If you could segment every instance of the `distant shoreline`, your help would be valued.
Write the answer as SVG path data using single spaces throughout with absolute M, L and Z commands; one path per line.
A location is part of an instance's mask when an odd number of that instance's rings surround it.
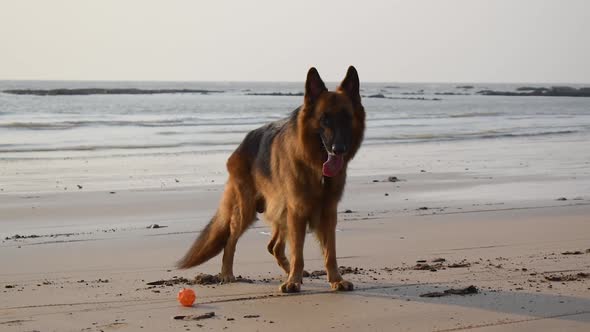
M 140 95 L 163 94 L 199 94 L 203 95 L 227 92 L 223 90 L 193 89 L 150 89 L 128 88 L 60 88 L 56 89 L 13 89 L 3 90 L 4 93 L 19 95 L 50 96 L 98 95 Z M 590 87 L 583 87 L 577 88 L 569 86 L 536 87 L 526 86 L 519 87 L 512 91 L 504 91 L 488 89 L 484 89 L 470 93 L 466 91 L 476 88 L 475 86 L 455 86 L 459 91 L 434 92 L 433 95 L 438 96 L 473 95 L 493 96 L 564 97 L 590 97 Z M 248 92 L 244 95 L 251 96 L 303 96 L 303 92 Z M 409 97 L 395 97 L 387 96 L 382 93 L 363 96 L 369 98 L 400 99 L 423 100 L 440 100 L 439 98 Z M 412 92 L 400 92 L 401 95 L 423 96 L 427 94 L 422 90 Z M 398 87 L 386 87 L 386 89 L 391 88 L 400 88 Z
M 19 89 L 5 90 L 2 92 L 11 94 L 24 95 L 49 96 L 72 95 L 123 95 L 158 94 L 169 94 L 174 93 L 191 94 L 195 93 L 198 94 L 221 93 L 226 92 L 221 90 L 188 89 L 147 89 L 125 88 L 113 88 L 109 89 L 103 88 L 83 88 L 79 89 Z

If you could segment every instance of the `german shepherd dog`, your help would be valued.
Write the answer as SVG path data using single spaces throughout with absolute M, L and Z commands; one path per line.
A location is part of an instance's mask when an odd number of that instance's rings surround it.
M 272 237 L 267 247 L 289 278 L 279 287 L 283 293 L 300 292 L 304 264 L 303 249 L 307 226 L 314 231 L 322 248 L 328 280 L 333 290 L 346 291 L 353 290 L 353 284 L 343 279 L 338 269 L 335 238 L 337 218 L 337 207 L 344 190 L 348 162 L 354 157 L 362 142 L 365 128 L 365 112 L 361 102 L 358 73 L 354 67 L 350 66 L 344 79 L 335 92 L 328 91 L 317 70 L 312 67 L 307 75 L 303 105 L 296 109 L 285 119 L 273 122 L 249 132 L 227 161 L 229 176 L 221 201 L 215 215 L 201 233 L 187 253 L 178 263 L 178 268 L 188 268 L 202 264 L 223 251 L 222 267 L 220 276 L 223 283 L 235 281 L 233 270 L 234 253 L 238 239 L 256 219 L 256 212 L 264 213 L 265 218 L 272 226 Z M 287 241 L 290 248 L 290 260 L 284 255 Z

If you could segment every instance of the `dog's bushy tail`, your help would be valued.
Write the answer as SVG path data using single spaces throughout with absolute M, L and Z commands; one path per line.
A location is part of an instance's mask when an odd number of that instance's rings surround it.
M 177 264 L 177 268 L 186 269 L 199 265 L 207 261 L 220 253 L 224 248 L 230 235 L 230 224 L 233 210 L 238 207 L 234 196 L 230 190 L 226 190 L 224 196 L 216 213 L 207 225 L 202 231 L 189 250 L 181 260 Z
M 202 231 L 189 250 L 181 260 L 177 264 L 177 268 L 186 269 L 199 265 L 209 260 L 221 252 L 225 246 L 230 234 L 229 222 L 221 221 L 217 214 L 216 214 Z

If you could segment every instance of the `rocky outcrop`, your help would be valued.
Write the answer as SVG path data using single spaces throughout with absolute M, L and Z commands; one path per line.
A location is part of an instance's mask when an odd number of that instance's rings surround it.
M 505 91 L 483 90 L 476 92 L 479 94 L 489 96 L 540 96 L 563 97 L 590 97 L 590 87 L 577 88 L 566 86 L 556 86 L 550 88 L 538 87 L 521 87 L 513 91 Z
M 305 95 L 301 92 L 295 93 L 271 92 L 268 92 L 270 93 L 246 93 L 246 95 L 253 96 L 301 96 Z
M 49 96 L 76 95 L 127 95 L 156 94 L 185 93 L 201 94 L 218 93 L 225 92 L 218 90 L 188 89 L 146 89 L 124 88 L 115 88 L 111 89 L 105 88 L 81 88 L 79 89 L 50 89 L 48 90 L 24 89 L 5 90 L 2 92 L 11 94 L 24 95 Z

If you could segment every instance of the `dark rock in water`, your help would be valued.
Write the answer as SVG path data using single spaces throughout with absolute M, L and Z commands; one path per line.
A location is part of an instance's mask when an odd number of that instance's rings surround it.
M 555 200 L 559 201 L 567 201 L 567 198 L 565 197 L 561 197 Z
M 22 89 L 4 90 L 3 92 L 11 94 L 24 95 L 49 96 L 76 95 L 127 95 L 160 94 L 183 93 L 196 93 L 200 94 L 217 93 L 225 92 L 220 90 L 187 89 L 147 89 L 125 88 L 114 88 L 110 89 L 104 88 L 80 88 L 78 89 L 47 89 L 49 90 Z
M 443 95 L 447 96 L 460 95 L 471 95 L 468 93 L 464 93 L 448 92 L 437 92 L 433 94 L 438 95 Z
M 347 209 L 343 212 L 346 213 L 352 213 L 353 211 L 349 209 Z
M 367 96 L 367 98 L 386 98 L 383 94 L 379 93 L 377 94 Z
M 459 85 L 461 86 L 456 86 L 456 88 L 461 89 L 472 89 L 475 87 L 472 85 Z
M 395 176 L 389 176 L 387 180 L 390 182 L 396 182 L 401 181 Z
M 271 92 L 269 93 L 246 93 L 246 95 L 251 96 L 302 96 L 304 95 L 303 92 L 293 93 Z
M 533 91 L 541 89 L 547 90 L 546 88 L 540 87 L 534 87 L 527 86 L 523 87 L 520 87 L 515 90 L 518 91 Z
M 541 88 L 525 87 L 521 87 L 516 89 L 516 91 L 505 91 L 483 90 L 476 92 L 479 94 L 489 96 L 539 96 L 562 97 L 590 97 L 590 87 L 577 88 L 566 86 L 555 86 L 550 88 L 539 87 Z

